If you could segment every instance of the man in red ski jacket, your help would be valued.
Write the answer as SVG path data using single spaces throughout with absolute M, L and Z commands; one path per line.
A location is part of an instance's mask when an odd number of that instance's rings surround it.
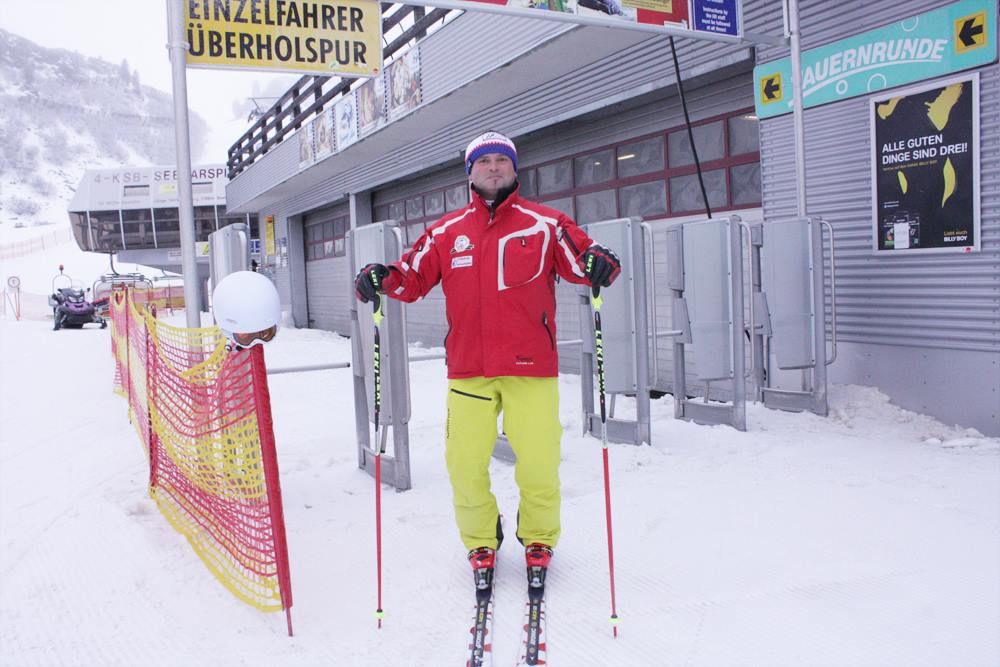
M 448 374 L 446 456 L 458 528 L 479 582 L 487 570 L 490 577 L 502 535 L 496 499 L 490 489 L 489 464 L 497 434 L 497 416 L 503 411 L 503 428 L 517 457 L 515 476 L 520 492 L 516 537 L 525 546 L 528 566 L 547 566 L 560 534 L 560 495 L 558 471 L 562 428 L 558 412 L 558 362 L 555 321 L 555 275 L 574 283 L 607 286 L 620 274 L 620 261 L 611 251 L 596 244 L 565 213 L 521 198 L 516 177 L 517 157 L 513 141 L 498 132 L 486 132 L 470 142 L 465 154 L 472 203 L 437 220 L 402 258 L 391 265 L 368 264 L 354 280 L 357 297 L 366 303 L 379 292 L 408 303 L 423 297 L 440 282 L 445 293 L 448 330 L 445 340 Z

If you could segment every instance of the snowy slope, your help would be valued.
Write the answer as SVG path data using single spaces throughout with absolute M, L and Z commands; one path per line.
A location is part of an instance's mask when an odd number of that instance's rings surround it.
M 1000 441 L 895 408 L 875 389 L 832 386 L 830 418 L 774 412 L 749 405 L 749 433 L 674 421 L 669 397 L 653 402 L 653 446 L 611 446 L 620 638 L 610 636 L 600 443 L 580 435 L 578 377 L 561 378 L 563 438 L 563 534 L 548 581 L 550 666 L 869 665 L 1000 665 Z M 147 498 L 145 460 L 122 399 L 111 393 L 112 367 L 107 330 L 50 331 L 48 322 L 0 320 L 0 665 L 360 665 L 443 666 L 464 664 L 472 592 L 470 574 L 453 523 L 443 452 L 445 373 L 440 360 L 412 364 L 413 419 L 410 425 L 413 490 L 383 494 L 385 627 L 376 630 L 373 479 L 357 470 L 350 371 L 339 370 L 270 377 L 290 555 L 296 637 L 287 638 L 282 615 L 264 615 L 237 601 L 217 583 Z M 500 553 L 495 634 L 496 665 L 514 664 L 525 580 L 518 545 L 510 538 Z M 266 351 L 269 367 L 350 360 L 349 341 L 318 330 L 283 330 Z M 494 461 L 494 486 L 511 534 L 517 499 L 512 466 Z M 635 408 L 630 401 L 619 401 L 619 415 Z

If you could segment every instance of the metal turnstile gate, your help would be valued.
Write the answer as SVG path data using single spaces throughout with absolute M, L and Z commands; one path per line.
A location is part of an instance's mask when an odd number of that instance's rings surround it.
M 611 286 L 602 290 L 602 330 L 604 342 L 606 392 L 611 398 L 611 410 L 607 420 L 608 441 L 640 445 L 651 443 L 650 415 L 650 384 L 646 244 L 646 228 L 637 218 L 623 218 L 586 225 L 587 234 L 596 242 L 613 250 L 620 258 L 622 265 L 621 275 Z M 601 438 L 601 415 L 595 411 L 595 344 L 590 287 L 579 287 L 580 304 L 580 326 L 582 342 L 581 365 L 581 386 L 584 433 Z M 614 418 L 614 398 L 618 395 L 634 395 L 636 400 L 636 419 Z
M 382 456 L 382 479 L 400 491 L 411 488 L 408 431 L 410 415 L 410 397 L 405 318 L 402 302 L 384 297 L 385 316 L 380 333 L 382 351 L 380 372 L 382 388 L 381 397 L 379 445 L 387 446 L 388 431 L 392 431 L 392 446 Z M 359 467 L 374 476 L 375 456 L 372 440 L 374 417 L 374 378 L 373 369 L 374 323 L 372 306 L 351 299 L 351 331 L 352 361 Z M 401 255 L 403 248 L 401 232 L 395 222 L 389 221 L 360 227 L 347 232 L 347 241 L 351 262 L 350 277 L 354 276 L 360 268 L 371 262 L 390 263 Z

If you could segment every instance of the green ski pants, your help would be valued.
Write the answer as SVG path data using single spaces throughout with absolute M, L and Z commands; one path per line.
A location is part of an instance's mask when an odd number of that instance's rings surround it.
M 554 547 L 560 535 L 560 489 L 558 472 L 562 429 L 558 412 L 558 377 L 506 377 L 450 379 L 447 399 L 446 462 L 452 486 L 456 520 L 463 543 L 468 550 L 484 546 L 497 548 L 498 505 L 491 489 L 489 466 L 498 432 L 497 417 L 503 411 L 503 428 L 516 456 L 515 477 L 520 493 L 517 536 L 525 545 L 538 542 Z

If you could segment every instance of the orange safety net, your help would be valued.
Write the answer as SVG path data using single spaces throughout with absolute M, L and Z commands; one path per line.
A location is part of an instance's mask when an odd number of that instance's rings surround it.
M 133 301 L 133 290 L 118 290 L 111 297 L 112 347 L 116 364 L 115 391 L 129 399 L 129 414 L 148 455 L 150 467 L 150 492 L 164 516 L 186 538 L 209 569 L 236 597 L 264 611 L 289 610 L 292 601 L 280 488 L 262 346 L 231 352 L 226 347 L 226 340 L 217 327 L 194 329 L 173 327 L 157 320 L 153 312 Z

